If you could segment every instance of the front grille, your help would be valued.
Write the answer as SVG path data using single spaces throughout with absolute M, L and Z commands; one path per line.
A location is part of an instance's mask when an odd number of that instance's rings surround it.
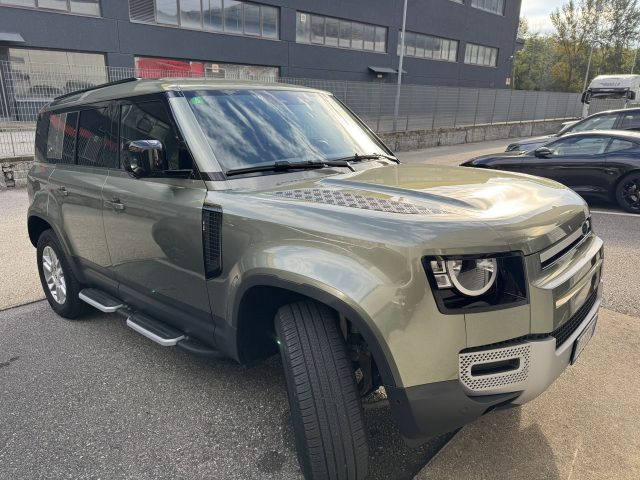
M 541 267 L 543 270 L 549 267 L 555 263 L 570 252 L 575 249 L 591 235 L 591 221 L 588 217 L 583 223 L 580 229 L 565 237 L 565 238 L 541 253 L 540 256 Z
M 205 207 L 203 210 L 203 252 L 206 278 L 211 278 L 219 275 L 222 271 L 221 244 L 222 210 L 218 208 Z
M 596 302 L 597 298 L 597 288 L 589 296 L 582 306 L 574 314 L 570 319 L 555 330 L 549 333 L 530 334 L 499 342 L 466 349 L 461 352 L 465 353 L 497 348 L 504 347 L 525 341 L 538 340 L 545 339 L 551 337 L 556 338 L 556 348 L 560 347 L 574 332 L 583 321 Z
M 575 314 L 565 323 L 551 333 L 551 336 L 556 337 L 556 346 L 559 347 L 571 336 L 581 323 L 583 322 L 597 300 L 597 290 L 594 290 Z

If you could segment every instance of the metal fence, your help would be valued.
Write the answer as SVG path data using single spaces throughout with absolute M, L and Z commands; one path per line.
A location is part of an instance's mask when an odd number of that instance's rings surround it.
M 524 122 L 528 121 L 575 118 L 581 115 L 580 95 L 572 93 L 527 91 L 420 85 L 402 85 L 397 123 L 396 131 L 433 130 L 444 128 Z M 131 68 L 83 66 L 5 62 L 0 62 L 0 157 L 32 155 L 36 119 L 38 111 L 56 96 L 102 83 L 136 76 L 148 78 L 157 78 L 171 76 L 165 71 L 137 71 Z M 375 131 L 381 133 L 394 132 L 394 107 L 397 86 L 392 83 L 362 82 L 279 77 L 276 82 L 316 88 L 329 91 L 345 103 Z M 236 78 L 226 72 L 204 72 L 206 78 Z M 241 79 L 274 82 L 274 78 L 244 77 Z

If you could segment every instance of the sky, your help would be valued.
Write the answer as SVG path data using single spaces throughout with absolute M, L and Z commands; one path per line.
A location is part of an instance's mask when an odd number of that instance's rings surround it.
M 532 31 L 539 31 L 543 33 L 549 32 L 553 30 L 549 17 L 549 14 L 556 8 L 562 5 L 567 0 L 522 0 L 521 11 L 521 16 L 528 19 L 531 32 Z

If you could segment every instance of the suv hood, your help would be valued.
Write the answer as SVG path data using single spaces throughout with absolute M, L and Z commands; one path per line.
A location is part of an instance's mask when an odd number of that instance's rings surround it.
M 405 164 L 388 166 L 282 185 L 277 188 L 249 194 L 255 201 L 268 203 L 267 208 L 279 223 L 292 219 L 292 209 L 299 209 L 304 227 L 327 231 L 342 225 L 341 235 L 360 236 L 389 242 L 418 243 L 440 251 L 464 250 L 467 254 L 469 249 L 520 250 L 528 254 L 545 248 L 581 226 L 588 215 L 586 204 L 576 193 L 556 182 L 527 175 L 472 168 Z M 258 205 L 248 206 L 255 213 Z M 245 199 L 248 192 L 242 192 Z

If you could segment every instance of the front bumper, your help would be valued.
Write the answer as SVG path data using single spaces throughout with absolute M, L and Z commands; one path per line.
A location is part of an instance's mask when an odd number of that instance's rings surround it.
M 585 302 L 585 309 L 577 312 L 572 332 L 553 332 L 547 336 L 534 335 L 512 340 L 499 345 L 492 345 L 461 352 L 459 356 L 460 379 L 404 388 L 386 387 L 387 393 L 394 417 L 405 440 L 411 444 L 419 444 L 430 438 L 459 428 L 494 409 L 521 405 L 535 398 L 547 389 L 571 363 L 573 350 L 577 339 L 597 316 L 601 301 L 601 288 L 597 288 L 591 301 Z M 485 363 L 509 361 L 518 358 L 517 367 L 505 372 L 473 375 L 473 366 Z M 563 342 L 556 346 L 558 337 Z

